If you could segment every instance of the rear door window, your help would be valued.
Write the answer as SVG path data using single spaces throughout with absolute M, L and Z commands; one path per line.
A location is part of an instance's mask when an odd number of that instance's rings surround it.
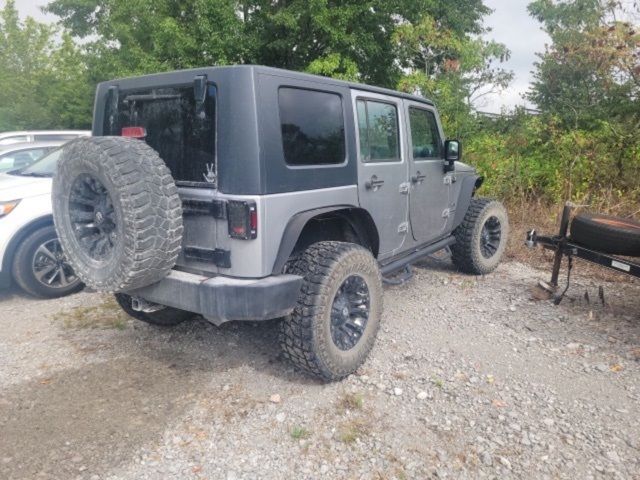
M 343 163 L 346 159 L 345 136 L 342 99 L 339 95 L 333 93 L 295 88 L 279 88 L 279 108 L 283 148 L 285 160 L 288 165 L 299 166 L 335 164 Z
M 75 134 L 35 134 L 34 137 L 35 141 L 65 141 L 74 139 L 79 136 Z
M 193 85 L 179 87 L 144 89 L 119 92 L 116 116 L 107 108 L 105 114 L 105 135 L 120 135 L 124 127 L 144 127 L 146 134 L 145 141 L 157 151 L 170 170 L 174 179 L 178 185 L 215 185 L 215 139 L 216 89 L 214 85 L 209 85 L 204 105 L 196 105 Z

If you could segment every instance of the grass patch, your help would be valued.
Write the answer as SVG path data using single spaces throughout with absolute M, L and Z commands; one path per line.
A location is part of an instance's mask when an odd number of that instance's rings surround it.
M 363 396 L 358 393 L 345 393 L 339 400 L 337 406 L 338 410 L 343 412 L 349 410 L 361 410 L 363 406 L 364 402 Z
M 89 306 L 81 306 L 59 312 L 54 315 L 54 320 L 62 323 L 63 328 L 68 329 L 110 329 L 125 330 L 129 317 L 119 306 L 113 296 L 104 296 L 100 304 Z
M 359 418 L 357 419 L 353 419 L 343 424 L 338 431 L 337 439 L 344 443 L 352 443 L 368 434 L 372 426 L 365 419 Z
M 310 437 L 311 433 L 308 429 L 303 426 L 298 425 L 293 427 L 290 431 L 290 434 L 293 439 L 298 440 L 306 439 Z

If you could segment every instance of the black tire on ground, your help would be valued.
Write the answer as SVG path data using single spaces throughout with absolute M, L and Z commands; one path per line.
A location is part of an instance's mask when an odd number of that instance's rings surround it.
M 370 251 L 356 244 L 333 241 L 324 241 L 312 245 L 289 263 L 286 272 L 304 277 L 297 305 L 292 313 L 280 322 L 280 342 L 285 357 L 306 372 L 328 381 L 335 381 L 343 378 L 354 372 L 365 361 L 373 346 L 380 324 L 383 306 L 383 294 L 381 276 L 377 263 Z
M 52 197 L 55 226 L 63 248 L 78 277 L 88 285 L 98 291 L 117 292 L 140 288 L 163 279 L 175 264 L 180 250 L 183 229 L 181 203 L 176 186 L 166 165 L 153 149 L 140 140 L 122 137 L 89 137 L 75 140 L 65 145 L 54 176 Z
M 22 289 L 33 296 L 44 298 L 56 298 L 76 292 L 82 289 L 83 285 L 66 261 L 61 250 L 54 227 L 50 225 L 35 230 L 22 240 L 14 255 L 12 269 L 13 278 Z
M 640 256 L 640 223 L 630 219 L 598 214 L 585 213 L 575 216 L 571 224 L 570 231 L 572 241 L 601 252 L 605 253 L 629 256 Z
M 124 311 L 130 316 L 136 319 L 156 326 L 169 327 L 177 325 L 187 320 L 193 319 L 196 315 L 191 312 L 168 307 L 162 309 L 155 312 L 151 312 L 147 313 L 133 310 L 130 296 L 125 294 L 118 293 L 114 295 L 117 302 Z
M 452 260 L 455 266 L 462 272 L 480 275 L 490 273 L 498 266 L 507 244 L 509 230 L 508 215 L 503 205 L 496 200 L 483 198 L 473 198 L 462 222 L 454 231 L 456 242 L 451 248 L 452 252 Z

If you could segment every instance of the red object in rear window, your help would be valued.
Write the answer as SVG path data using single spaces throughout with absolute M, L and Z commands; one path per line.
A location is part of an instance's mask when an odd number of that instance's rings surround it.
M 146 137 L 146 132 L 144 127 L 123 127 L 121 133 L 122 136 L 125 137 L 138 138 L 142 138 Z

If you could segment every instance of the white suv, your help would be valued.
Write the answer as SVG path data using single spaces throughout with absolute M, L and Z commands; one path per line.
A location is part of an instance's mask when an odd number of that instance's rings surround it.
M 79 290 L 83 286 L 64 257 L 53 225 L 51 199 L 51 189 L 52 179 L 61 150 L 57 149 L 32 165 L 21 170 L 0 174 L 0 287 L 7 287 L 14 281 L 27 292 L 35 296 L 51 298 L 65 295 Z

